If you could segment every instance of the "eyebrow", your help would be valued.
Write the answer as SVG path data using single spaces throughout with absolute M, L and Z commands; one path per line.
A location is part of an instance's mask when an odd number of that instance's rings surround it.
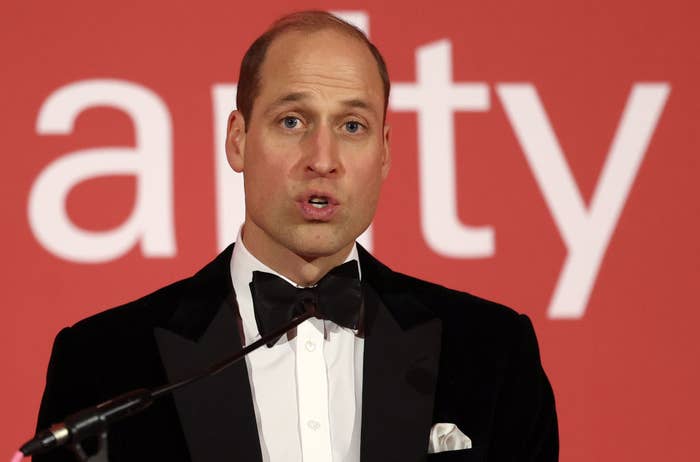
M 306 92 L 293 92 L 284 95 L 275 100 L 270 106 L 270 109 L 275 108 L 287 103 L 303 101 L 310 98 L 310 93 Z M 371 106 L 366 100 L 359 98 L 353 98 L 341 101 L 341 104 L 346 107 L 353 108 L 357 108 L 371 110 Z

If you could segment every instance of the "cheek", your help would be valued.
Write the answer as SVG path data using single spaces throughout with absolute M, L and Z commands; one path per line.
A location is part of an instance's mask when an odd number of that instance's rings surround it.
M 383 182 L 384 178 L 382 164 L 376 157 L 373 161 L 366 164 L 360 173 L 362 179 L 360 182 L 365 184 L 366 189 L 374 191 L 374 189 L 379 188 Z
M 251 214 L 257 216 L 259 220 L 263 220 L 267 222 L 272 223 L 287 217 L 293 208 L 294 203 L 292 200 L 287 188 L 288 184 L 284 177 L 277 174 L 277 172 L 266 170 L 247 181 L 245 186 L 246 192 L 246 206 L 251 209 Z
M 353 182 L 355 191 L 355 200 L 353 201 L 358 209 L 370 211 L 375 207 L 378 200 L 383 181 L 380 169 L 376 166 L 357 171 Z
M 284 192 L 284 181 L 272 169 L 261 169 L 253 172 L 255 174 L 250 174 L 245 177 L 245 185 L 246 197 L 250 197 L 259 203 L 266 203 L 271 205 L 277 197 L 281 196 Z
M 246 180 L 251 188 L 252 193 L 265 193 L 257 190 L 273 191 L 279 189 L 283 189 L 288 168 L 285 162 L 285 156 L 278 154 L 278 151 L 268 149 L 260 148 L 249 153 L 246 162 L 244 173 L 246 176 Z

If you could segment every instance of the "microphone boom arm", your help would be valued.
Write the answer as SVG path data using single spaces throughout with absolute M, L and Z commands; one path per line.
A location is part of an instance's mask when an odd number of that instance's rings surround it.
M 100 404 L 82 410 L 68 416 L 64 421 L 39 432 L 19 449 L 25 457 L 45 453 L 61 445 L 69 444 L 81 462 L 107 462 L 107 431 L 110 424 L 141 412 L 152 404 L 156 399 L 204 378 L 216 375 L 258 348 L 281 337 L 315 314 L 315 310 L 311 309 L 293 318 L 286 324 L 246 346 L 231 356 L 211 366 L 207 370 L 176 382 L 151 389 L 142 388 L 130 391 Z M 99 444 L 97 453 L 88 457 L 80 444 L 84 439 L 92 436 L 99 436 Z

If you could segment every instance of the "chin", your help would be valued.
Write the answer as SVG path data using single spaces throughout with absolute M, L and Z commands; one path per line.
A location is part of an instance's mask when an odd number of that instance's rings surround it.
M 312 245 L 298 245 L 296 253 L 308 260 L 319 258 L 332 256 L 343 250 L 348 244 L 340 245 L 334 245 L 330 243 L 315 243 Z
M 314 232 L 304 233 L 297 235 L 294 243 L 295 253 L 302 256 L 307 259 L 312 259 L 332 256 L 342 251 L 355 242 L 355 238 L 343 236 L 335 230 L 328 230 L 319 233 L 316 229 Z

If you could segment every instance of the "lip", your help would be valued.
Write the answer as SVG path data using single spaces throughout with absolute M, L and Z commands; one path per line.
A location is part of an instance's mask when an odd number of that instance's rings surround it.
M 327 222 L 331 220 L 337 212 L 340 206 L 340 202 L 331 194 L 327 192 L 318 190 L 314 190 L 310 191 L 307 191 L 297 197 L 296 202 L 303 218 L 308 221 Z M 322 208 L 317 208 L 310 204 L 309 200 L 314 197 L 323 197 L 328 201 L 328 205 Z

